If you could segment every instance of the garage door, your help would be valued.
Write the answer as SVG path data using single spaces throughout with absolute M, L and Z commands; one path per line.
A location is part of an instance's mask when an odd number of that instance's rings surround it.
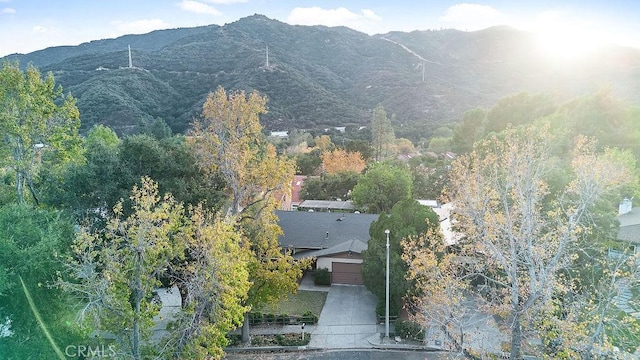
M 332 262 L 332 283 L 337 284 L 342 284 L 363 285 L 361 270 L 361 264 L 346 263 L 336 262 Z

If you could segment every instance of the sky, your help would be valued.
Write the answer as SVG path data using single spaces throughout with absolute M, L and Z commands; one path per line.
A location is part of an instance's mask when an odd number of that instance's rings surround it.
M 53 46 L 74 45 L 93 40 L 117 37 L 126 34 L 139 34 L 159 29 L 200 26 L 214 24 L 223 25 L 254 14 L 261 14 L 290 24 L 307 25 L 346 26 L 369 34 L 384 33 L 391 31 L 405 31 L 453 28 L 465 31 L 474 31 L 496 25 L 506 25 L 538 34 L 541 42 L 551 52 L 570 55 L 604 42 L 640 48 L 640 1 L 630 0 L 557 0 L 520 1 L 513 0 L 473 1 L 468 2 L 437 0 L 370 0 L 366 1 L 300 0 L 53 0 L 0 0 L 0 57 L 14 53 L 26 53 Z

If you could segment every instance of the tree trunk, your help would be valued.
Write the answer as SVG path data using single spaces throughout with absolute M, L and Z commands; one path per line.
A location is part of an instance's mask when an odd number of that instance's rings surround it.
M 521 346 L 522 338 L 521 315 L 518 311 L 514 311 L 511 327 L 511 342 L 510 359 L 520 359 Z
M 25 203 L 24 202 L 24 175 L 22 171 L 18 169 L 17 171 L 16 169 L 16 198 L 19 204 Z
M 27 185 L 31 195 L 37 207 L 38 205 L 39 207 L 39 200 L 36 193 L 35 187 L 31 178 L 28 178 L 27 181 Z
M 242 327 L 241 338 L 241 342 L 244 344 L 248 344 L 250 340 L 249 327 L 249 314 L 248 312 L 244 314 L 244 319 Z

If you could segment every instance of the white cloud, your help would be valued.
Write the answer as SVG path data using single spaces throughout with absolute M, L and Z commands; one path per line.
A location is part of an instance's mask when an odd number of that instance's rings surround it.
M 483 29 L 492 26 L 504 24 L 508 24 L 508 19 L 506 15 L 490 6 L 477 4 L 462 3 L 451 6 L 447 9 L 444 15 L 439 18 L 440 22 L 446 27 L 471 31 Z
M 218 16 L 222 13 L 215 8 L 211 6 L 201 2 L 190 0 L 182 0 L 178 5 L 182 10 L 195 13 L 202 14 Z
M 13 8 L 3 8 L 0 12 L 2 14 L 15 14 L 16 12 L 17 11 Z
M 32 32 L 35 33 L 41 34 L 46 33 L 49 31 L 46 27 L 38 25 L 32 28 Z
M 242 3 L 246 3 L 249 1 L 247 0 L 203 0 L 206 2 L 216 4 L 229 4 Z
M 170 28 L 172 25 L 160 19 L 143 19 L 139 20 L 127 22 L 119 20 L 112 21 L 111 23 L 116 29 L 118 33 L 123 34 L 140 34 L 150 32 L 154 30 Z
M 367 9 L 363 9 L 362 12 L 365 18 L 372 19 L 372 20 L 381 21 L 382 19 L 381 17 L 376 14 L 375 13 L 373 10 Z
M 304 25 L 346 26 L 354 29 L 368 33 L 372 33 L 376 32 L 382 18 L 369 9 L 362 9 L 360 13 L 355 13 L 343 7 L 332 9 L 325 9 L 318 7 L 313 7 L 303 8 L 299 7 L 293 9 L 287 18 L 287 22 L 291 24 Z

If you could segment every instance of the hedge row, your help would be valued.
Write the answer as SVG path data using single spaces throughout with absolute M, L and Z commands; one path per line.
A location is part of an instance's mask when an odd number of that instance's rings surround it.
M 301 333 L 288 333 L 286 334 L 254 335 L 251 336 L 251 346 L 303 346 L 308 345 L 312 334 L 306 333 L 305 332 L 303 340 Z M 237 346 L 241 345 L 241 335 L 235 334 L 227 334 L 228 346 Z
M 302 323 L 309 324 L 316 324 L 318 320 L 318 316 L 310 311 L 306 311 L 302 316 L 282 314 L 265 313 L 257 312 L 253 312 L 249 314 L 249 320 L 251 325 L 267 324 L 286 325 L 301 325 Z

